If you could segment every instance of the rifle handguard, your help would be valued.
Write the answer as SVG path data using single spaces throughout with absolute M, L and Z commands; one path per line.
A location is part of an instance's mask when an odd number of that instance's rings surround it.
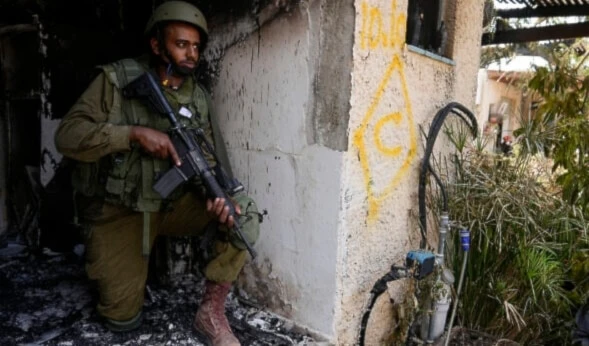
M 175 113 L 163 93 L 159 84 L 153 74 L 149 72 L 145 73 L 127 85 L 123 89 L 123 95 L 128 98 L 141 98 L 148 101 L 149 106 L 157 112 L 166 116 L 172 125 L 170 136 L 174 146 L 182 161 L 181 166 L 174 166 L 158 178 L 153 188 L 162 198 L 166 198 L 180 185 L 192 179 L 195 175 L 199 175 L 206 189 L 209 198 L 225 198 L 225 204 L 229 209 L 229 214 L 234 220 L 234 229 L 238 237 L 245 245 L 252 258 L 256 258 L 256 253 L 242 233 L 238 215 L 232 201 L 228 195 L 229 192 L 232 196 L 244 188 L 236 179 L 229 179 L 224 173 L 222 167 L 218 167 L 221 176 L 217 178 L 205 158 L 201 146 L 201 142 L 207 146 L 207 150 L 211 152 L 211 147 L 204 136 L 202 129 L 194 131 L 186 129 L 182 124 L 177 121 Z

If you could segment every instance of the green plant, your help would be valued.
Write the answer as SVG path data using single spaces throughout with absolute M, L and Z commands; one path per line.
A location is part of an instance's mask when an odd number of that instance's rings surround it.
M 448 210 L 455 229 L 462 227 L 471 230 L 472 244 L 457 319 L 461 325 L 525 344 L 565 344 L 570 338 L 571 309 L 587 294 L 581 291 L 587 284 L 584 258 L 579 253 L 587 254 L 587 226 L 582 209 L 563 200 L 551 170 L 542 169 L 546 164 L 544 155 L 522 155 L 510 158 L 482 151 L 476 144 L 478 140 L 464 142 L 465 131 L 455 128 L 445 128 L 451 143 L 459 144 L 444 170 L 448 187 Z M 454 233 L 447 250 L 447 257 L 455 273 L 459 272 L 463 254 L 459 247 L 458 231 Z M 585 286 L 580 285 L 583 280 L 575 279 L 573 273 L 585 279 Z M 572 281 L 574 289 L 567 288 Z
M 589 81 L 586 77 L 588 72 L 586 61 L 589 54 L 578 45 L 568 46 L 562 45 L 553 51 L 550 67 L 539 67 L 527 85 L 533 98 L 538 100 L 538 106 L 531 117 L 522 120 L 522 127 L 514 132 L 522 144 L 525 154 L 532 154 L 542 152 L 553 160 L 553 170 L 560 170 L 557 181 L 562 188 L 562 195 L 565 200 L 586 210 L 589 210 L 589 192 L 586 188 L 589 184 L 589 121 L 588 117 L 589 111 Z

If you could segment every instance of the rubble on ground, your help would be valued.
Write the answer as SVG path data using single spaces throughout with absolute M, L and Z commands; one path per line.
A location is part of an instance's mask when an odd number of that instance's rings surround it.
M 55 253 L 46 250 L 41 254 L 33 255 L 28 253 L 25 246 L 12 242 L 0 248 L 0 335 L 0 345 L 112 346 L 119 345 L 203 345 L 192 328 L 193 318 L 204 289 L 204 281 L 196 275 L 187 275 L 165 286 L 149 281 L 144 306 L 144 320 L 142 326 L 136 330 L 125 333 L 113 333 L 102 326 L 95 312 L 96 293 L 87 279 L 84 270 L 83 253 Z M 227 302 L 227 315 L 234 332 L 243 345 L 316 345 L 314 339 L 291 322 L 264 311 L 233 291 L 229 295 Z

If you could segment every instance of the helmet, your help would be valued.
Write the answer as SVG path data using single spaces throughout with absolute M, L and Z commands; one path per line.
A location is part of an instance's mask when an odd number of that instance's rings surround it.
M 146 25 L 144 33 L 146 36 L 150 34 L 156 24 L 161 22 L 170 21 L 179 21 L 191 24 L 197 27 L 201 34 L 202 45 L 204 48 L 204 45 L 208 39 L 208 29 L 206 20 L 202 12 L 196 6 L 184 1 L 166 1 L 157 7 L 148 21 Z

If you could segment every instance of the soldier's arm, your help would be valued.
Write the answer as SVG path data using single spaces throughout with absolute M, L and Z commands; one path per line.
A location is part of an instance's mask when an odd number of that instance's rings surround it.
M 84 162 L 93 162 L 108 154 L 121 151 L 130 150 L 130 137 L 131 127 L 124 125 L 116 125 L 108 123 L 108 115 L 113 107 L 114 93 L 119 92 L 113 84 L 107 79 L 105 74 L 101 73 L 89 86 L 70 109 L 61 122 L 56 132 L 55 143 L 58 150 L 65 156 Z

